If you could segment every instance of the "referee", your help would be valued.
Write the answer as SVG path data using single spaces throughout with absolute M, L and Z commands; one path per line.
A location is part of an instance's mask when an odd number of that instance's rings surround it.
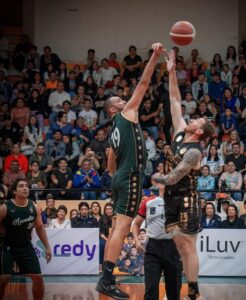
M 159 191 L 159 196 L 152 196 L 146 199 L 142 202 L 138 211 L 138 214 L 134 220 L 133 226 L 132 230 L 137 249 L 144 252 L 144 249 L 141 245 L 138 237 L 142 223 L 146 220 L 148 241 L 144 258 L 145 291 L 144 300 L 159 300 L 159 282 L 163 271 L 165 276 L 166 294 L 168 300 L 180 300 L 180 291 L 182 283 L 182 269 L 181 260 L 176 248 L 175 244 L 171 238 L 171 236 L 165 232 L 165 217 L 163 196 L 164 192 L 164 185 L 158 183 Z

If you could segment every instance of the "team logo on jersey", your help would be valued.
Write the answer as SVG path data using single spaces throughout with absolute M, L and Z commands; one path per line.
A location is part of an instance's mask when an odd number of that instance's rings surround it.
M 153 215 L 156 213 L 156 208 L 155 207 L 151 207 L 150 210 L 150 214 Z
M 176 142 L 180 142 L 182 140 L 182 136 L 181 135 L 176 138 Z
M 187 150 L 187 148 L 183 148 L 180 150 L 180 154 L 183 155 Z

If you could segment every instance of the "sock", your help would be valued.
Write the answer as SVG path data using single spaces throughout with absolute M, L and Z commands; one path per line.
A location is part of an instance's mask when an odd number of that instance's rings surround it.
M 197 295 L 199 295 L 199 291 L 198 284 L 197 282 L 188 282 L 188 295 L 191 300 L 195 300 Z
M 104 263 L 104 267 L 103 272 L 101 279 L 105 281 L 112 281 L 112 276 L 113 278 L 112 274 L 115 266 L 115 263 L 109 261 L 105 261 Z

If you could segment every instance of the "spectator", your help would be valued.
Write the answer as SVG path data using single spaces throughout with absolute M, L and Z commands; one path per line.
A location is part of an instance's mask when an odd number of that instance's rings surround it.
M 79 213 L 77 209 L 74 209 L 70 210 L 70 221 L 74 218 L 78 216 L 78 212 Z
M 193 82 L 192 85 L 192 91 L 193 99 L 197 101 L 204 97 L 205 94 L 208 94 L 208 84 L 206 80 L 204 72 L 200 71 L 198 74 L 198 80 Z
M 187 124 L 189 123 L 190 119 L 190 115 L 186 113 L 186 107 L 183 103 L 181 106 L 182 116 L 183 120 L 184 119 Z
M 238 65 L 238 59 L 235 47 L 231 45 L 232 46 L 228 46 L 226 56 L 226 60 L 224 61 L 228 64 L 230 71 L 233 71 L 235 66 Z
M 92 138 L 92 136 L 87 125 L 86 125 L 83 117 L 79 117 L 76 121 L 76 123 L 72 131 L 71 130 L 71 134 L 77 138 L 77 142 L 81 150 L 84 147 L 82 146 L 89 144 L 89 143 Z
M 12 185 L 17 178 L 25 179 L 26 178 L 25 174 L 21 169 L 20 171 L 19 161 L 17 160 L 12 160 L 10 163 L 10 168 L 4 172 L 3 179 L 3 183 L 10 191 L 12 186 Z
M 76 85 L 77 87 L 83 83 L 83 73 L 81 69 L 80 65 L 74 65 L 73 70 L 75 74 Z
M 230 136 L 228 141 L 224 142 L 223 142 L 222 146 L 222 150 L 223 156 L 225 159 L 228 155 L 232 154 L 232 145 L 237 142 L 241 143 L 240 144 L 240 153 L 243 154 L 244 154 L 244 145 L 240 140 L 238 132 L 235 130 L 234 130 L 230 132 Z
M 55 162 L 56 162 L 61 158 L 65 156 L 66 147 L 62 140 L 63 136 L 61 130 L 55 130 L 52 139 L 48 139 L 45 143 L 45 154 L 51 157 L 52 161 Z
M 20 144 L 16 143 L 13 146 L 12 150 L 12 154 L 8 155 L 5 160 L 4 165 L 4 172 L 10 170 L 11 161 L 16 160 L 19 162 L 19 170 L 24 172 L 25 175 L 28 171 L 28 160 L 26 156 L 20 153 Z
M 202 166 L 201 171 L 202 175 L 198 177 L 197 182 L 197 190 L 211 190 L 215 189 L 215 179 L 214 177 L 210 175 L 210 167 L 207 165 L 203 165 L 203 168 Z M 211 192 L 207 192 L 203 191 L 204 192 L 199 192 L 200 197 L 204 198 L 206 200 L 213 200 L 213 195 Z
M 23 79 L 24 80 L 30 84 L 32 84 L 35 75 L 39 70 L 34 67 L 32 60 L 31 60 L 27 61 L 27 63 L 26 68 L 23 69 L 21 73 L 21 76 Z
M 23 155 L 25 155 L 29 160 L 29 157 L 33 154 L 34 150 L 34 146 L 31 143 L 27 138 L 25 134 L 24 133 L 21 137 L 20 150 Z
M 46 116 L 44 102 L 40 95 L 40 93 L 38 89 L 33 89 L 31 93 L 31 96 L 29 100 L 28 101 L 28 105 L 31 111 L 31 114 L 36 116 L 37 119 L 42 130 L 44 129 L 44 120 L 45 114 Z
M 160 111 L 159 109 L 155 110 L 150 99 L 146 99 L 144 102 L 142 109 L 140 109 L 139 116 L 140 120 L 140 124 L 142 128 L 148 130 L 150 135 L 156 140 L 158 137 L 158 127 L 159 119 L 158 117 L 160 113 Z
M 213 58 L 212 63 L 216 66 L 216 70 L 219 74 L 222 70 L 223 66 L 223 62 L 220 54 L 218 53 L 216 53 Z
M 84 201 L 80 202 L 78 207 L 79 213 L 77 217 L 75 217 L 71 220 L 71 224 L 72 228 L 94 228 L 98 227 L 98 223 L 96 219 L 92 216 L 90 215 L 89 210 L 89 206 L 87 202 L 82 202 Z
M 45 154 L 45 150 L 44 145 L 43 143 L 39 143 L 38 145 L 37 143 L 36 149 L 33 155 L 30 156 L 29 161 L 29 166 L 31 165 L 33 161 L 35 161 L 39 162 L 39 169 L 45 173 L 47 176 L 51 171 L 53 166 L 51 157 L 50 156 Z
M 46 207 L 41 213 L 42 220 L 45 227 L 48 227 L 52 219 L 55 219 L 57 216 L 57 209 L 55 207 L 55 200 L 52 194 L 48 194 L 46 197 Z
M 241 93 L 241 84 L 239 78 L 239 76 L 237 75 L 233 75 L 232 80 L 231 86 L 230 87 L 234 96 L 239 97 Z
M 99 221 L 99 225 L 100 233 L 99 231 L 100 237 L 100 256 L 99 261 L 100 265 L 102 265 L 104 256 L 105 246 L 107 240 L 110 233 L 110 230 L 112 226 L 113 211 L 113 207 L 112 203 L 106 203 L 104 207 L 104 211 L 103 216 L 102 214 Z
M 83 110 L 79 112 L 79 117 L 83 117 L 84 120 L 86 125 L 87 125 L 91 133 L 95 130 L 97 122 L 98 117 L 96 111 L 95 111 L 91 109 L 92 105 L 90 98 L 85 100 L 85 105 Z
M 101 207 L 99 203 L 100 202 L 94 201 L 91 204 L 90 211 L 91 209 L 91 215 L 99 222 L 100 219 L 102 215 L 101 211 Z
M 109 143 L 104 130 L 102 129 L 98 129 L 96 133 L 95 137 L 90 143 L 90 147 L 94 152 L 95 156 L 99 162 L 102 170 L 102 165 L 105 158 L 105 149 L 109 147 Z
M 137 48 L 134 46 L 130 46 L 129 49 L 129 55 L 125 56 L 125 57 L 122 64 L 124 70 L 123 74 L 123 78 L 127 80 L 128 81 L 130 81 L 131 78 L 135 78 L 138 79 L 140 75 L 142 63 L 142 58 L 138 55 L 137 54 Z
M 120 265 L 118 269 L 119 269 L 120 273 L 121 272 L 127 273 L 133 275 L 133 268 L 131 260 L 129 257 L 126 257 L 122 264 L 123 265 Z
M 138 254 L 136 246 L 135 245 L 131 247 L 129 258 L 130 258 L 133 269 L 132 275 L 138 276 L 142 273 L 143 261 L 142 257 Z
M 222 193 L 218 193 L 216 194 L 215 205 L 217 213 L 221 218 L 222 221 L 226 220 L 227 216 L 227 209 L 230 204 L 232 204 L 236 206 L 238 210 L 238 214 L 240 212 L 240 208 L 237 201 L 234 200 L 230 195 L 223 192 Z
M 236 206 L 232 204 L 230 204 L 227 208 L 227 219 L 221 222 L 221 228 L 228 229 L 244 229 L 246 228 L 244 224 L 243 220 L 238 217 L 238 211 Z
M 185 100 L 182 100 L 182 105 L 185 105 L 186 109 L 186 113 L 190 116 L 194 114 L 197 107 L 197 103 L 192 98 L 192 94 L 189 92 L 187 92 L 185 98 Z
M 51 125 L 56 118 L 58 114 L 58 112 L 62 110 L 63 106 L 63 102 L 67 100 L 70 101 L 71 101 L 71 99 L 70 95 L 66 92 L 64 90 L 64 83 L 61 81 L 59 81 L 57 85 L 57 87 L 56 91 L 52 92 L 49 97 L 48 102 L 49 107 L 51 108 L 52 112 L 49 118 Z
M 37 90 L 38 90 L 41 96 L 44 96 L 45 92 L 46 92 L 44 83 L 41 78 L 41 76 L 39 72 L 36 72 L 34 76 L 34 80 L 32 84 L 32 90 L 36 89 Z
M 92 64 L 94 61 L 98 62 L 100 61 L 99 58 L 98 59 L 95 55 L 95 50 L 93 49 L 88 49 L 87 53 L 87 57 L 83 60 L 83 63 L 86 67 L 86 69 L 90 69 L 92 65 Z
M 82 166 L 74 175 L 73 182 L 73 186 L 76 188 L 82 189 L 83 191 L 81 195 L 81 198 L 89 200 L 95 200 L 96 198 L 96 191 L 91 191 L 94 189 L 100 188 L 101 185 L 99 176 L 97 172 L 92 168 L 91 167 L 91 161 L 86 159 L 82 162 Z
M 213 115 L 214 116 L 216 116 L 217 112 L 216 106 L 213 100 L 213 98 L 212 100 L 209 94 L 205 94 L 203 98 L 202 97 L 202 101 L 204 101 L 207 105 L 207 107 L 209 110 Z
M 29 181 L 29 186 L 33 189 L 37 189 L 34 191 L 30 191 L 30 197 L 36 200 L 37 200 L 44 195 L 44 192 L 42 191 L 38 191 L 39 189 L 43 189 L 47 188 L 47 178 L 45 173 L 39 169 L 39 162 L 37 161 L 33 161 L 30 165 L 30 172 L 28 172 L 27 177 L 28 183 Z
M 77 143 L 77 142 L 72 140 L 70 135 L 65 135 L 67 134 L 63 135 L 63 143 L 64 143 L 66 148 L 65 151 L 65 156 L 68 162 L 69 167 L 73 170 L 75 171 L 77 167 L 79 157 L 80 153 L 80 149 Z
M 3 115 L 3 125 L 1 129 L 0 130 L 0 135 L 3 140 L 5 140 L 8 138 L 9 138 L 15 143 L 17 143 L 21 141 L 21 136 L 23 132 L 20 126 L 17 122 L 11 120 L 11 118 L 10 114 L 7 113 Z
M 186 61 L 185 66 L 186 64 L 186 69 L 191 69 L 192 63 L 195 62 L 200 66 L 201 64 L 202 66 L 203 60 L 199 57 L 199 53 L 197 49 L 192 49 L 191 53 L 191 57 Z
M 196 108 L 196 109 L 193 116 L 198 116 L 202 118 L 202 117 L 206 117 L 210 119 L 213 119 L 214 117 L 212 113 L 208 108 L 206 103 L 203 101 L 201 101 L 198 108 Z
M 67 67 L 65 62 L 60 62 L 59 69 L 57 73 L 58 77 L 58 79 L 64 82 L 64 85 L 68 77 L 68 72 Z M 74 73 L 75 75 L 75 72 Z M 76 75 L 75 76 L 76 78 Z
M 91 67 L 86 69 L 83 76 L 83 81 L 86 82 L 87 78 L 90 76 L 92 76 L 93 79 L 95 84 L 99 86 L 100 84 L 101 86 L 102 78 L 102 77 L 99 65 L 97 61 L 93 61 Z
M 4 71 L 2 70 L 0 70 L 0 93 L 1 97 L 4 102 L 9 102 L 11 97 L 12 88 L 10 82 L 5 79 Z
M 35 69 L 39 69 L 40 67 L 40 58 L 41 58 L 39 53 L 37 51 L 37 46 L 34 45 L 30 45 L 29 50 L 30 51 L 26 54 L 25 61 L 25 67 L 27 67 L 27 63 L 28 61 L 32 61 L 33 66 Z
M 112 52 L 111 54 L 110 52 L 109 58 L 109 62 L 108 60 L 109 66 L 110 66 L 114 68 L 115 70 L 116 68 L 117 73 L 120 73 L 120 66 L 118 62 L 116 61 L 117 57 L 116 53 Z
M 76 118 L 77 120 L 76 114 L 75 112 L 71 110 L 71 102 L 70 102 L 66 100 L 66 101 L 63 102 L 63 110 L 67 115 L 67 122 L 73 126 L 75 124 Z
M 133 236 L 131 232 L 127 235 L 127 241 L 125 244 L 124 242 L 123 249 L 128 255 L 130 253 L 130 249 L 131 249 L 134 244 L 135 246 Z
M 223 158 L 218 154 L 218 151 L 216 147 L 212 145 L 209 149 L 209 153 L 208 156 L 203 158 L 201 164 L 201 166 L 208 165 L 210 169 L 210 175 L 216 178 L 221 174 L 223 170 L 224 162 Z
M 240 215 L 240 220 L 241 218 L 244 222 L 245 227 L 246 225 L 246 213 Z M 246 210 L 246 201 L 245 199 L 243 203 L 244 205 L 244 210 Z M 245 182 L 245 179 L 244 180 Z
M 230 133 L 231 131 L 235 130 L 235 129 L 237 125 L 237 121 L 235 117 L 232 113 L 232 112 L 231 108 L 226 108 L 225 110 L 225 114 L 222 115 L 221 122 L 221 135 L 225 136 L 226 135 Z
M 219 188 L 223 187 L 223 183 L 224 184 L 226 188 L 233 190 L 238 190 L 240 191 L 242 186 L 242 177 L 241 173 L 237 172 L 236 169 L 235 165 L 233 161 L 229 161 L 227 165 L 226 172 L 223 172 L 219 180 Z M 237 200 L 235 201 L 240 201 L 242 200 L 242 196 L 241 192 L 232 192 L 234 193 L 231 193 L 233 199 Z
M 227 87 L 227 84 L 223 81 L 221 80 L 220 75 L 218 72 L 215 72 L 212 77 L 212 81 L 209 84 L 208 91 L 209 89 L 209 94 L 214 101 L 217 105 L 221 105 L 225 88 Z
M 56 72 L 52 69 L 53 68 L 52 65 L 48 65 L 51 66 L 51 69 L 49 72 L 47 72 L 46 71 L 44 76 L 48 78 L 45 78 L 45 82 L 46 92 L 47 96 L 49 97 L 51 93 L 56 91 L 58 86 L 58 81 Z M 47 73 L 47 75 L 45 74 Z
M 107 96 L 105 94 L 104 87 L 102 86 L 98 86 L 97 88 L 97 92 L 96 96 L 94 100 L 94 105 L 96 113 L 97 111 L 98 116 L 100 116 L 100 114 L 104 107 L 105 102 L 107 98 Z
M 52 219 L 48 227 L 49 228 L 59 228 L 57 229 L 71 228 L 71 221 L 68 219 L 66 219 L 67 211 L 67 207 L 64 205 L 60 205 L 57 210 L 57 217 L 56 219 Z
M 242 88 L 242 91 L 238 99 L 239 101 L 240 106 L 239 106 L 237 110 L 239 114 L 239 121 L 242 121 L 243 117 L 243 111 L 245 114 L 246 110 L 246 86 L 245 84 Z
M 215 213 L 215 207 L 213 203 L 211 202 L 207 202 L 205 205 L 204 209 L 203 207 L 203 212 L 200 223 L 202 228 L 205 229 L 209 229 L 214 228 L 212 229 L 219 228 L 220 228 L 221 220 L 220 216 Z
M 246 170 L 246 157 L 245 155 L 240 153 L 240 143 L 236 142 L 232 145 L 232 154 L 231 154 L 226 157 L 225 163 L 228 164 L 229 161 L 233 161 L 236 167 L 236 171 L 241 173 L 244 174 Z
M 69 192 L 68 190 L 72 188 L 73 173 L 72 172 L 70 168 L 68 168 L 68 163 L 66 159 L 67 158 L 61 158 L 58 162 L 58 166 L 51 174 L 51 184 L 53 188 L 61 189 L 65 189 L 61 191 L 55 191 L 54 193 L 54 197 L 58 199 L 60 198 L 63 199 L 72 199 L 73 193 Z
M 101 177 L 101 188 L 104 189 L 109 189 L 106 191 L 102 191 L 100 197 L 100 199 L 104 200 L 111 199 L 112 195 L 111 188 L 111 183 L 112 179 L 111 175 L 110 175 L 108 170 L 106 169 L 103 173 Z
M 101 67 L 102 84 L 107 88 L 111 88 L 113 85 L 113 80 L 114 76 L 118 74 L 115 68 L 109 65 L 109 60 L 105 58 L 101 61 L 102 69 Z
M 195 62 L 193 62 L 191 68 L 188 72 L 187 76 L 187 80 L 186 85 L 189 86 L 194 83 L 194 82 L 198 80 L 199 70 L 199 65 Z
M 89 146 L 88 145 L 85 149 L 85 152 L 83 156 L 82 154 L 79 158 L 78 166 L 81 167 L 83 163 L 84 160 L 89 160 L 91 163 L 91 167 L 95 170 L 99 170 L 100 166 L 100 165 L 96 157 L 95 158 L 95 154 Z
M 48 64 L 52 64 L 53 67 L 55 71 L 58 71 L 59 69 L 60 61 L 61 63 L 59 56 L 54 53 L 52 53 L 52 50 L 50 46 L 45 46 L 44 49 L 44 53 L 41 57 L 40 62 L 40 71 L 42 75 L 43 75 L 45 71 L 47 71 Z
M 228 108 L 230 108 L 232 112 L 235 116 L 235 117 L 237 116 L 237 112 L 240 107 L 240 103 L 237 97 L 232 94 L 232 90 L 229 88 L 225 88 L 224 90 L 223 101 L 221 103 L 221 112 L 226 112 L 224 111 Z
M 221 73 L 221 80 L 225 82 L 226 82 L 227 86 L 231 86 L 232 78 L 232 71 L 230 69 L 228 64 L 224 64 L 223 67 L 223 71 Z
M 28 124 L 25 126 L 24 130 L 24 134 L 25 136 L 35 149 L 38 143 L 42 143 L 43 141 L 43 132 L 40 126 L 37 118 L 35 115 L 31 115 L 29 118 Z
M 96 95 L 97 89 L 97 85 L 94 81 L 93 77 L 92 76 L 88 76 L 85 82 L 84 81 L 84 86 L 86 95 L 89 95 L 87 96 L 94 100 Z
M 24 99 L 20 98 L 18 98 L 15 104 L 15 105 L 11 110 L 11 119 L 13 122 L 17 122 L 22 129 L 26 126 L 29 120 L 30 112 L 29 106 L 28 108 L 25 104 L 25 103 Z

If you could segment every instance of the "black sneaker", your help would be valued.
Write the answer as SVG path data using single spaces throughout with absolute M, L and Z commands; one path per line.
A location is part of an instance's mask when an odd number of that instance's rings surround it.
M 113 282 L 109 281 L 105 281 L 100 279 L 98 283 L 97 282 L 96 291 L 103 294 L 104 294 L 113 298 L 114 299 L 122 300 L 126 300 L 130 298 L 129 297 L 128 294 L 124 292 L 118 287 L 116 282 L 114 280 Z

